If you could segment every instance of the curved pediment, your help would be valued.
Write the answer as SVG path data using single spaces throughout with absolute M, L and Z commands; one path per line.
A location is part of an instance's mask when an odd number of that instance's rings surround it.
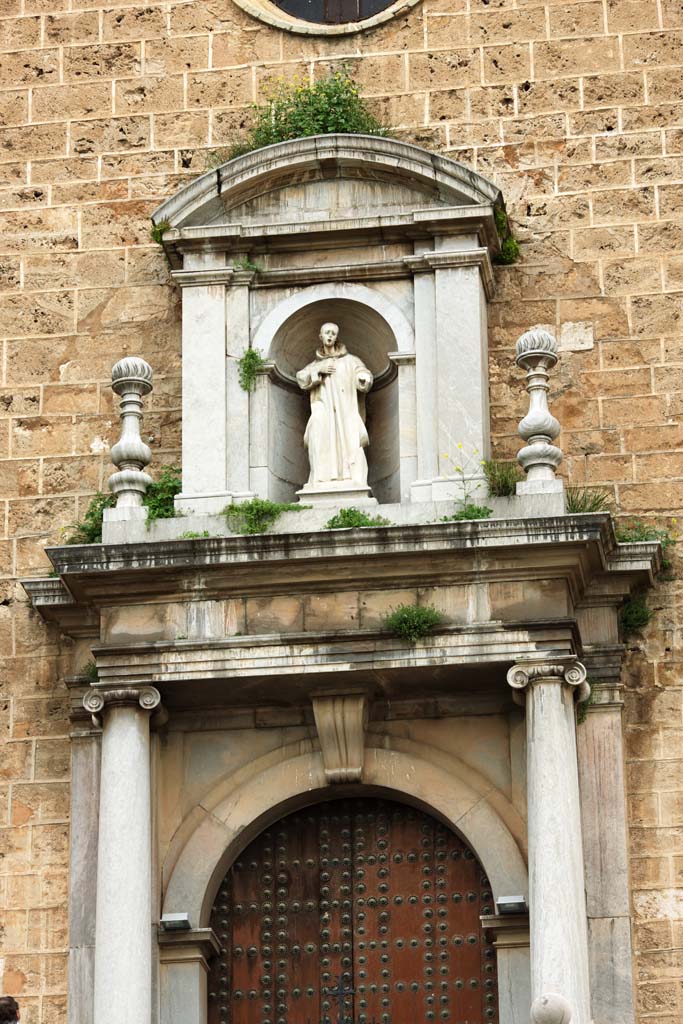
M 216 235 L 217 229 L 226 237 L 296 233 L 322 224 L 342 229 L 357 225 L 360 229 L 446 218 L 449 211 L 455 215 L 492 213 L 494 206 L 503 205 L 500 190 L 476 172 L 456 162 L 413 145 L 391 139 L 372 136 L 335 134 L 309 137 L 269 146 L 234 159 L 201 176 L 159 207 L 153 215 L 154 224 L 168 223 L 165 243 Z

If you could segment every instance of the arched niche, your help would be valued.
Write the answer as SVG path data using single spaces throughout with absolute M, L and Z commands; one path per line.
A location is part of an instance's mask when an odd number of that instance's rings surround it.
M 267 464 L 269 472 L 268 491 L 278 501 L 292 501 L 308 477 L 309 468 L 303 438 L 310 411 L 310 396 L 297 385 L 296 373 L 312 359 L 319 345 L 318 336 L 321 324 L 332 321 L 339 326 L 341 339 L 350 353 L 358 356 L 373 373 L 374 383 L 369 395 L 358 398 L 371 441 L 367 450 L 370 488 L 380 503 L 398 502 L 401 498 L 400 477 L 400 412 L 398 367 L 391 357 L 401 348 L 411 350 L 413 346 L 413 329 L 400 310 L 378 293 L 359 285 L 316 287 L 305 289 L 276 307 L 256 332 L 252 345 L 265 353 L 272 370 L 269 376 L 267 402 L 268 442 Z
M 292 372 L 309 362 L 319 319 L 339 322 L 350 352 L 367 354 L 378 380 L 366 407 L 371 441 L 369 482 L 381 502 L 431 501 L 462 496 L 462 484 L 446 455 L 455 439 L 487 456 L 489 449 L 488 372 L 486 301 L 494 293 L 490 255 L 500 248 L 494 217 L 503 200 L 496 186 L 460 163 L 394 139 L 338 134 L 283 142 L 232 160 L 188 185 L 154 212 L 154 223 L 165 226 L 163 245 L 183 294 L 183 491 L 176 503 L 187 511 L 220 512 L 227 502 L 257 496 L 289 501 L 309 473 L 300 439 L 306 404 L 293 392 Z M 274 364 L 271 380 L 260 379 L 254 392 L 245 392 L 239 385 L 239 362 L 248 346 L 259 348 Z M 343 501 L 355 504 L 351 488 Z M 320 303 L 315 310 L 303 311 L 312 302 Z

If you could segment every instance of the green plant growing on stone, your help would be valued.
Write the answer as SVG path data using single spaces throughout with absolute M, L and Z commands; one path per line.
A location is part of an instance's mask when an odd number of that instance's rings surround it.
M 413 644 L 427 636 L 432 630 L 442 622 L 443 616 L 434 606 L 421 606 L 401 605 L 392 611 L 383 621 L 383 626 L 396 637 L 408 643 Z
M 254 498 L 249 501 L 226 506 L 223 512 L 229 528 L 233 533 L 250 535 L 265 533 L 283 512 L 293 511 L 297 512 L 309 507 L 292 503 L 277 503 L 266 499 Z
M 91 500 L 81 521 L 68 527 L 64 540 L 65 545 L 76 545 L 102 543 L 102 526 L 104 509 L 114 507 L 116 503 L 115 496 L 97 492 Z
M 644 594 L 636 594 L 623 603 L 619 612 L 619 620 L 624 638 L 628 637 L 644 628 L 649 622 L 651 618 L 651 613 L 647 605 Z
M 354 507 L 350 507 L 341 509 L 327 521 L 324 528 L 328 530 L 348 529 L 385 526 L 392 525 L 388 519 L 380 516 L 370 516 L 366 513 Z
M 251 392 L 254 390 L 258 372 L 264 367 L 265 361 L 260 350 L 248 347 L 238 361 L 238 378 L 240 386 L 244 391 Z
M 462 490 L 462 496 L 457 502 L 456 512 L 452 515 L 441 517 L 441 522 L 446 522 L 489 518 L 494 511 L 487 506 L 478 504 L 475 500 L 475 492 L 481 488 L 482 484 L 479 479 L 473 488 L 472 483 L 473 475 L 481 473 L 480 467 L 485 465 L 486 460 L 481 459 L 478 448 L 473 448 L 471 454 L 468 455 L 462 442 L 457 442 L 456 447 L 457 454 L 455 460 L 447 453 L 443 453 L 443 458 L 451 463 L 453 474 L 459 479 Z
M 489 497 L 509 497 L 516 495 L 516 484 L 524 479 L 524 474 L 516 464 L 493 459 L 481 461 L 488 488 Z
M 210 167 L 217 167 L 226 161 L 275 143 L 311 136 L 336 133 L 363 134 L 386 136 L 389 132 L 374 116 L 362 98 L 348 68 L 344 67 L 310 84 L 301 80 L 274 82 L 269 86 L 264 103 L 252 105 L 252 127 L 241 137 L 236 139 L 229 148 L 214 150 L 207 161 Z
M 465 521 L 486 519 L 490 518 L 493 513 L 492 509 L 486 506 L 482 506 L 471 503 L 463 505 L 454 515 L 441 517 L 441 522 Z
M 81 677 L 92 683 L 97 681 L 99 677 L 98 669 L 94 659 L 90 659 L 83 667 L 80 673 Z
M 520 249 L 518 243 L 512 234 L 507 213 L 500 207 L 496 207 L 494 213 L 495 223 L 500 242 L 500 252 L 494 256 L 493 262 L 500 265 L 510 265 L 516 263 L 520 255 Z
M 173 498 L 181 489 L 181 480 L 179 467 L 166 465 L 160 472 L 157 479 L 148 488 L 143 498 L 143 506 L 148 509 L 147 526 L 156 519 L 176 517 Z M 68 545 L 102 543 L 103 514 L 105 509 L 116 507 L 116 496 L 97 492 L 91 500 L 85 513 L 82 521 L 71 525 L 67 530 L 64 543 Z
M 662 549 L 662 563 L 664 569 L 670 569 L 671 561 L 668 555 L 668 549 L 674 545 L 678 538 L 676 530 L 677 518 L 671 518 L 671 528 L 665 527 L 657 527 L 652 524 L 637 520 L 624 524 L 620 524 L 615 530 L 616 539 L 619 543 L 660 542 Z
M 567 513 L 574 514 L 595 513 L 609 510 L 611 502 L 611 497 L 609 493 L 601 489 L 579 486 L 567 486 L 565 497 L 565 505 Z
M 150 236 L 153 241 L 158 244 L 162 244 L 164 234 L 171 226 L 168 219 L 163 219 L 157 223 L 153 222 L 150 231 Z
M 208 530 L 200 532 L 192 531 L 185 531 L 179 535 L 179 539 L 197 539 L 208 538 L 211 536 Z
M 234 269 L 239 271 L 262 272 L 263 268 L 259 263 L 251 260 L 250 258 L 245 256 L 234 261 L 232 265 Z
M 156 480 L 149 486 L 143 500 L 143 505 L 148 509 L 147 523 L 148 527 L 154 520 L 176 517 L 174 498 L 182 489 L 181 471 L 176 465 L 164 466 L 159 473 Z

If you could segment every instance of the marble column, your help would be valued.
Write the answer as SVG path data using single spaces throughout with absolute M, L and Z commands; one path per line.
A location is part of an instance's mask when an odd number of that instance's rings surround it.
M 548 656 L 516 664 L 508 673 L 508 681 L 520 703 L 526 703 L 530 934 L 531 942 L 532 1001 L 531 1020 L 537 1024 L 591 1024 L 586 907 L 576 740 L 575 699 L 584 700 L 589 694 L 585 669 L 573 656 Z
M 102 738 L 95 941 L 94 998 L 94 1024 L 151 1024 L 151 916 L 150 713 L 159 705 L 160 695 L 154 687 L 92 690 L 84 696 L 84 706 L 102 725 Z

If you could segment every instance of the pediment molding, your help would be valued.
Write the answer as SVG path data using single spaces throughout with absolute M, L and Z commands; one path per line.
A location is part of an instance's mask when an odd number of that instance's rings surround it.
M 307 246 L 336 232 L 351 232 L 368 237 L 378 230 L 415 238 L 440 232 L 472 231 L 474 224 L 491 252 L 499 247 L 492 211 L 503 204 L 501 191 L 485 178 L 460 163 L 405 142 L 373 136 L 334 134 L 283 142 L 243 155 L 199 177 L 161 205 L 153 215 L 154 224 L 168 223 L 162 242 L 174 266 L 181 266 L 183 253 L 199 245 L 236 253 L 247 243 L 266 238 L 302 238 Z M 317 190 L 323 197 L 318 204 L 310 200 Z M 349 189 L 356 197 L 349 212 Z

